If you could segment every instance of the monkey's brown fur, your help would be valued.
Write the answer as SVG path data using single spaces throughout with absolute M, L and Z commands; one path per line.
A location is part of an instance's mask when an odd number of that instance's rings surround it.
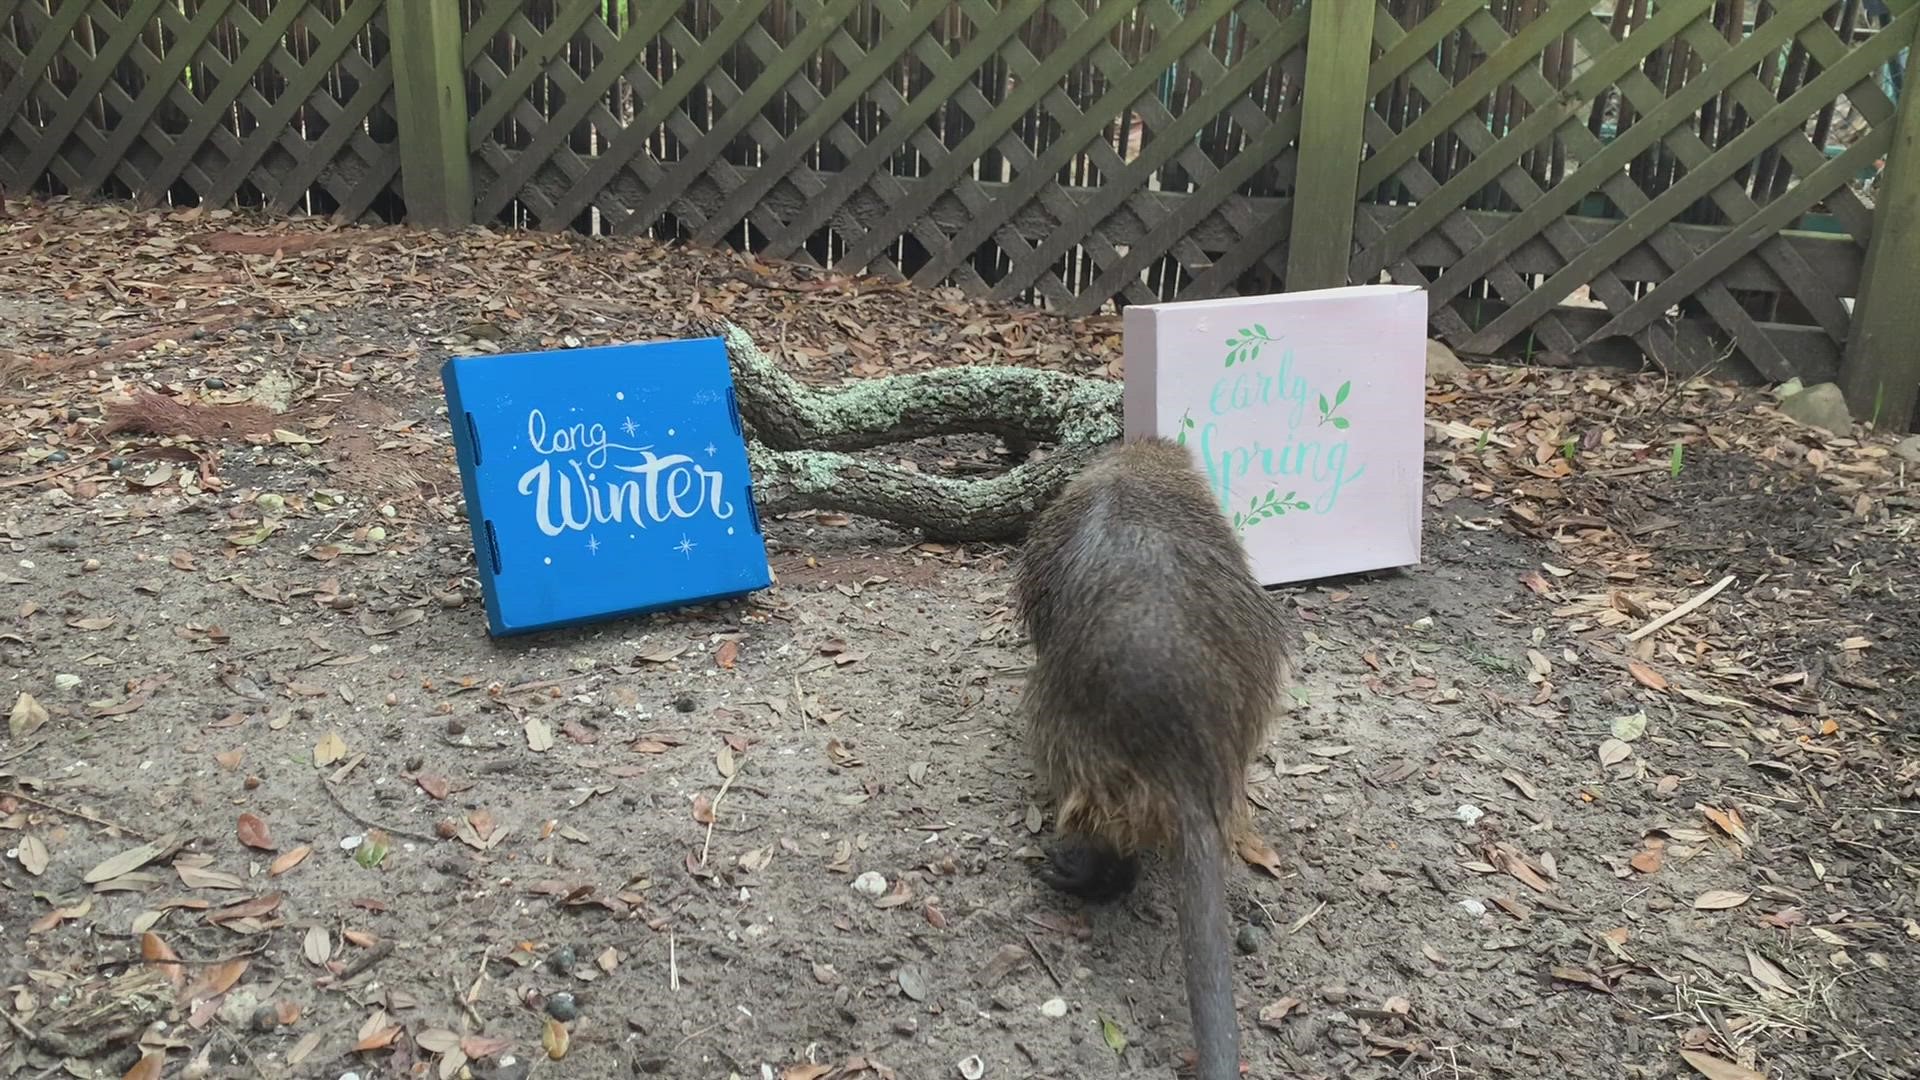
M 1276 605 L 1251 575 L 1245 552 L 1186 449 L 1164 439 L 1133 441 L 1103 452 L 1038 516 L 1028 536 L 1016 575 L 1015 602 L 1037 653 L 1024 700 L 1035 770 L 1056 800 L 1060 841 L 1039 874 L 1057 888 L 1091 899 L 1112 899 L 1134 886 L 1140 852 L 1173 849 L 1182 877 L 1177 897 L 1202 1078 L 1227 1076 L 1238 1064 L 1221 861 L 1246 825 L 1245 769 L 1260 748 L 1290 672 L 1291 635 Z

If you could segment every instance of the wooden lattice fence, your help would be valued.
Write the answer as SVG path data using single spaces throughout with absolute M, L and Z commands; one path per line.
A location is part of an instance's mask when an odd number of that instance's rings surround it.
M 1913 0 L 1193 0 L 228 0 L 0 0 L 0 189 L 409 218 L 433 226 L 472 221 L 674 237 L 1091 313 L 1105 305 L 1386 279 L 1428 286 L 1435 333 L 1468 353 L 1642 353 L 1677 371 L 1715 364 L 1771 379 L 1843 375 L 1854 399 L 1895 424 L 1910 417 L 1920 361 L 1895 357 L 1920 331 L 1920 308 L 1891 296 L 1920 268 L 1920 160 L 1901 167 L 1920 115 L 1895 100 L 1920 14 Z

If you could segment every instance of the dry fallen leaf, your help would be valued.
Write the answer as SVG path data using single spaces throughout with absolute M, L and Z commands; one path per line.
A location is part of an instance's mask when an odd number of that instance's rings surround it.
M 1629 672 L 1635 681 L 1650 689 L 1658 691 L 1666 691 L 1669 686 L 1668 681 L 1654 669 L 1648 665 L 1637 660 L 1628 660 L 1628 666 Z
M 1599 761 L 1604 766 L 1610 767 L 1626 760 L 1633 755 L 1631 745 L 1617 738 L 1608 738 L 1601 743 L 1598 752 Z
M 1765 1075 L 1743 1066 L 1720 1059 L 1697 1051 L 1681 1050 L 1681 1056 L 1686 1062 L 1709 1080 L 1767 1080 Z
M 1751 841 L 1737 810 L 1725 811 L 1703 804 L 1698 808 L 1724 832 L 1743 846 L 1749 846 Z
M 325 767 L 343 759 L 347 753 L 347 746 L 337 732 L 330 731 L 314 748 L 314 763 L 316 767 Z
M 1724 910 L 1744 905 L 1751 897 L 1750 893 L 1732 890 L 1711 890 L 1697 897 L 1693 906 L 1699 910 Z
M 1235 850 L 1246 863 L 1263 869 L 1275 878 L 1282 878 L 1284 874 L 1284 866 L 1279 855 L 1263 837 L 1248 830 L 1235 838 Z
M 163 1069 L 166 1059 L 163 1051 L 146 1051 L 123 1075 L 121 1080 L 160 1080 L 163 1074 Z
M 312 851 L 309 845 L 300 845 L 280 855 L 270 864 L 269 871 L 270 876 L 280 876 L 303 862 Z
M 10 713 L 9 730 L 13 739 L 25 739 L 49 720 L 48 711 L 30 694 L 20 691 Z
M 310 926 L 303 939 L 303 953 L 310 962 L 317 966 L 324 966 L 332 955 L 331 937 L 325 927 L 318 925 Z
M 249 812 L 239 815 L 237 827 L 237 837 L 242 844 L 260 850 L 273 850 L 275 846 L 272 841 L 267 823 L 258 815 Z
M 88 871 L 82 878 L 86 883 L 93 884 L 113 879 L 137 869 L 156 858 L 172 843 L 170 836 L 162 840 L 141 845 L 109 858 Z
M 1633 869 L 1643 874 L 1654 874 L 1663 866 L 1663 852 L 1656 849 L 1644 850 L 1632 857 L 1629 864 Z
M 530 750 L 537 752 L 545 752 L 553 747 L 554 739 L 551 726 L 543 719 L 533 716 L 525 722 L 525 737 Z
M 542 1044 L 551 1060 L 562 1060 L 568 1052 L 570 1040 L 569 1032 L 563 1024 L 552 1018 L 547 1018 L 542 1031 Z
M 20 864 L 30 875 L 37 877 L 43 875 L 50 862 L 50 854 L 42 841 L 36 836 L 28 834 L 20 840 L 17 850 Z

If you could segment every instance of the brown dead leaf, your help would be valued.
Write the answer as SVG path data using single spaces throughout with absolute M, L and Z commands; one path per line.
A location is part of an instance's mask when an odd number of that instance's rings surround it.
M 248 812 L 240 814 L 237 825 L 237 837 L 242 844 L 256 849 L 269 851 L 274 850 L 275 846 L 271 838 L 269 828 L 265 820 L 253 813 Z
M 165 838 L 127 850 L 100 863 L 86 873 L 82 878 L 86 883 L 93 884 L 109 880 L 131 872 L 160 856 L 173 843 L 170 835 Z
M 348 749 L 344 741 L 336 731 L 331 731 L 316 744 L 313 753 L 313 762 L 316 767 L 325 767 L 341 760 L 346 756 Z
M 823 1065 L 805 1064 L 796 1064 L 784 1067 L 780 1074 L 780 1080 L 818 1080 L 836 1071 L 838 1066 L 834 1064 Z
M 692 804 L 692 815 L 695 822 L 702 825 L 709 825 L 715 822 L 713 803 L 704 792 L 695 794 Z
M 1680 1050 L 1681 1056 L 1687 1063 L 1709 1080 L 1768 1080 L 1765 1075 L 1748 1068 L 1701 1052 L 1690 1050 Z
M 418 774 L 413 778 L 421 790 L 435 800 L 444 800 L 450 792 L 449 781 L 444 777 L 434 774 Z
M 467 1057 L 474 1060 L 480 1060 L 502 1054 L 512 1048 L 512 1042 L 504 1037 L 479 1035 L 466 1035 L 461 1038 L 460 1048 Z
M 209 966 L 203 970 L 182 995 L 186 1001 L 205 1000 L 224 994 L 234 986 L 245 973 L 251 962 L 251 957 L 242 957 Z
M 1642 850 L 1630 859 L 1629 864 L 1635 871 L 1650 875 L 1659 871 L 1663 864 L 1663 851 L 1656 849 Z
M 1634 680 L 1643 686 L 1656 691 L 1666 691 L 1669 687 L 1668 681 L 1657 671 L 1650 666 L 1638 660 L 1629 660 L 1627 665 L 1630 674 Z
M 715 660 L 719 667 L 730 670 L 734 668 L 739 652 L 739 646 L 737 641 L 729 639 L 721 642 L 715 653 Z
M 99 616 L 70 619 L 66 625 L 73 628 L 91 632 L 105 629 L 113 625 L 116 620 L 114 616 Z
M 166 1057 L 163 1051 L 154 1050 L 152 1051 L 143 1051 L 141 1057 L 122 1075 L 122 1080 L 161 1080 Z
M 1284 865 L 1279 855 L 1262 836 L 1247 829 L 1235 838 L 1235 851 L 1246 863 L 1264 870 L 1276 879 L 1284 877 Z
M 1751 845 L 1751 840 L 1745 828 L 1737 809 L 1726 811 L 1703 804 L 1698 808 L 1725 833 L 1745 847 Z
M 50 863 L 50 853 L 40 838 L 31 834 L 22 837 L 17 848 L 17 856 L 21 865 L 30 875 L 38 877 L 44 874 Z
M 270 876 L 279 876 L 294 868 L 306 859 L 311 852 L 310 845 L 300 845 L 278 856 L 271 864 L 269 868 Z
M 141 934 L 140 948 L 143 961 L 159 968 L 177 990 L 185 985 L 186 972 L 176 952 L 159 936 L 149 931 Z
M 550 1059 L 558 1061 L 566 1057 L 570 1044 L 570 1035 L 567 1028 L 559 1021 L 550 1017 L 545 1022 L 542 1032 L 542 1044 Z
M 228 751 L 217 753 L 214 756 L 216 762 L 223 770 L 232 771 L 240 766 L 244 757 L 244 749 L 236 749 Z
M 1298 998 L 1287 996 L 1263 1007 L 1258 1014 L 1258 1021 L 1261 1025 L 1272 1028 L 1279 1028 L 1286 1017 L 1302 1003 Z
M 9 730 L 13 739 L 18 740 L 25 739 L 49 721 L 49 712 L 30 694 L 21 691 L 17 696 L 9 717 Z
M 1750 893 L 1734 890 L 1710 890 L 1696 898 L 1693 905 L 1696 910 L 1724 910 L 1744 905 L 1751 897 Z

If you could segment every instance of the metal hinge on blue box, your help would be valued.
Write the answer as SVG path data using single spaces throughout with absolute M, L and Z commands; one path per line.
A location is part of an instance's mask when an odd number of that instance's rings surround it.
M 753 504 L 748 460 L 724 341 L 718 337 L 530 353 L 456 357 L 441 369 L 491 635 L 505 636 L 728 598 L 766 587 L 772 581 L 761 527 Z

